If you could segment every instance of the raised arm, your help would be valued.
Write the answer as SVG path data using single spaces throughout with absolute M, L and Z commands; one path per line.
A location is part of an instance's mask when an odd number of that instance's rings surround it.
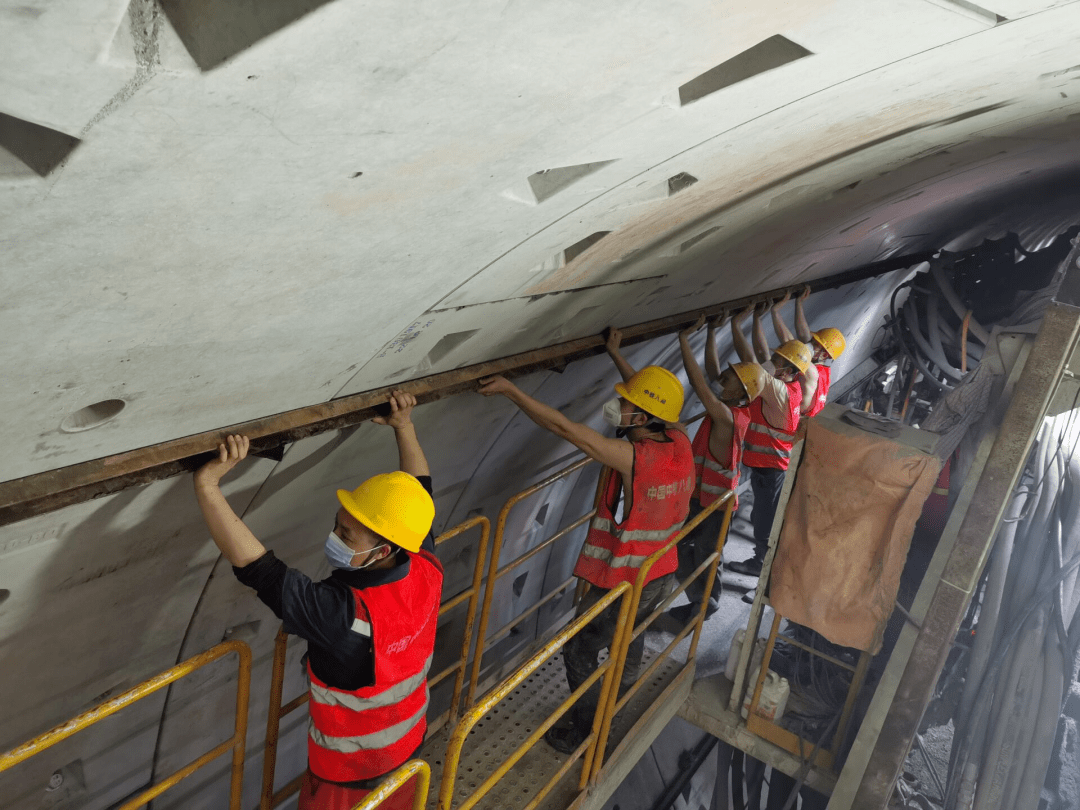
M 742 324 L 751 311 L 749 307 L 733 317 L 731 323 L 731 334 L 735 350 L 741 362 L 758 362 L 751 348 L 750 344 L 742 330 Z
M 810 287 L 806 286 L 801 292 L 796 300 L 795 311 L 795 327 L 797 338 L 804 343 L 810 344 L 812 339 L 812 334 L 804 314 L 803 307 L 803 303 L 810 293 Z
M 772 303 L 770 308 L 773 326 L 778 339 L 781 344 L 794 339 L 794 337 L 791 332 L 784 323 L 779 311 L 783 308 L 790 299 L 790 291 L 781 299 Z
M 715 318 L 707 322 L 707 328 L 705 350 L 705 371 L 711 381 L 717 382 L 721 373 L 719 353 L 716 341 L 716 330 L 724 325 L 728 318 L 729 313 L 725 312 Z
M 707 382 L 688 342 L 689 336 L 701 326 L 701 320 L 694 326 L 680 331 L 678 335 L 683 362 L 690 383 L 709 416 L 713 419 L 715 426 L 731 426 L 733 422 L 730 408 L 714 395 Z
M 626 361 L 619 350 L 621 344 L 622 336 L 621 330 L 614 327 L 607 327 L 605 338 L 605 348 L 616 366 L 625 383 L 636 373 L 634 368 Z
M 752 330 L 753 346 L 756 357 L 749 358 L 751 361 L 755 361 L 759 363 L 765 363 L 770 361 L 771 357 L 771 351 L 765 336 L 764 329 L 761 321 L 761 317 L 770 305 L 764 302 L 760 302 L 753 308 L 753 319 Z
M 246 457 L 249 447 L 249 439 L 245 436 L 229 435 L 226 441 L 219 444 L 217 457 L 199 468 L 194 475 L 195 492 L 198 504 L 215 543 L 225 558 L 235 567 L 242 567 L 260 558 L 266 553 L 266 549 L 246 526 L 228 503 L 220 489 L 220 479 L 235 467 L 238 462 Z
M 411 419 L 411 413 L 416 404 L 416 398 L 411 394 L 397 390 L 393 390 L 390 399 L 391 415 L 387 417 L 378 416 L 372 418 L 372 422 L 393 427 L 399 454 L 399 469 L 415 477 L 430 476 L 430 470 Z
M 511 382 L 500 375 L 481 379 L 479 393 L 488 396 L 501 394 L 511 400 L 536 424 L 572 443 L 592 458 L 626 476 L 632 476 L 634 455 L 632 445 L 628 442 L 605 437 L 593 429 L 569 419 L 559 411 L 527 395 Z

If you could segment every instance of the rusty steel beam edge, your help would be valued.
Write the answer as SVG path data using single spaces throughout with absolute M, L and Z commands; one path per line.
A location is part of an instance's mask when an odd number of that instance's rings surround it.
M 859 808 L 886 808 L 927 705 L 931 698 L 969 603 L 1007 503 L 1022 470 L 1036 434 L 1080 333 L 1080 308 L 1054 301 L 1047 308 L 1040 331 L 1016 386 L 978 484 L 977 493 L 959 529 L 956 542 L 924 618 L 860 784 L 851 806 Z
M 354 426 L 376 416 L 376 407 L 386 402 L 391 390 L 400 389 L 415 394 L 419 405 L 475 389 L 477 379 L 496 374 L 518 376 L 539 371 L 564 368 L 568 363 L 604 353 L 604 338 L 595 335 L 424 377 L 145 447 L 0 483 L 0 527 L 52 511 L 192 471 L 202 464 L 226 434 L 239 433 L 251 437 L 251 452 L 255 454 L 331 430 Z M 738 310 L 809 286 L 813 292 L 831 289 L 911 267 L 929 258 L 928 253 L 890 259 L 811 281 L 748 296 L 622 328 L 625 346 L 667 335 L 695 322 L 701 314 L 709 317 Z

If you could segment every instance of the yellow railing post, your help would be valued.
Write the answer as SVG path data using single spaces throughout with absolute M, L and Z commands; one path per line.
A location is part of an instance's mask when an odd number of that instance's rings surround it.
M 584 458 L 509 498 L 501 509 L 497 519 L 495 532 L 491 550 L 489 568 L 477 635 L 477 642 L 465 706 L 470 707 L 475 699 L 490 616 L 490 610 L 496 581 L 512 567 L 518 560 L 500 570 L 499 564 L 506 523 L 510 512 L 516 504 L 561 479 L 594 462 L 591 458 Z M 595 514 L 595 505 L 593 510 L 575 522 L 575 526 Z M 550 541 L 550 539 L 528 553 L 533 554 Z M 556 537 L 568 531 L 569 527 L 556 535 Z
M 620 583 L 548 642 L 543 649 L 505 680 L 485 695 L 481 701 L 467 711 L 451 735 L 447 750 L 437 806 L 439 810 L 451 810 L 457 771 L 465 741 L 474 726 L 497 704 L 547 661 L 575 635 L 618 599 L 621 601 L 612 647 L 617 647 L 625 633 L 620 631 L 629 620 L 631 589 L 628 583 Z M 591 733 L 523 810 L 534 810 L 548 793 L 579 759 L 598 743 L 597 731 L 600 718 L 600 707 L 604 705 L 609 691 L 615 690 L 613 658 L 608 658 L 516 749 L 464 802 L 458 810 L 469 810 L 493 787 L 594 684 L 603 677 L 601 696 Z
M 634 625 L 639 607 L 641 593 L 652 566 L 695 529 L 710 515 L 722 506 L 726 506 L 728 514 L 722 530 L 725 534 L 730 521 L 732 493 L 728 491 L 688 521 L 678 533 L 662 547 L 649 556 L 638 570 L 631 599 L 631 617 L 624 632 L 625 641 L 619 644 L 619 656 L 615 663 L 614 682 L 616 686 L 608 695 L 597 745 L 586 765 L 590 781 L 594 782 L 603 765 L 605 751 L 612 720 L 619 707 L 618 688 L 626 662 L 626 655 L 633 637 L 644 630 L 655 617 L 656 613 L 644 619 L 639 627 Z M 674 648 L 692 629 L 695 634 L 699 633 L 704 618 L 708 592 L 701 610 L 691 623 L 683 629 L 656 659 L 651 666 L 639 675 L 637 680 L 622 700 L 629 700 L 641 682 L 647 680 Z M 681 592 L 690 581 L 701 574 L 700 566 L 676 592 Z M 671 594 L 656 610 L 660 610 L 677 595 Z M 718 561 L 717 557 L 709 563 L 714 572 Z M 692 655 L 687 657 L 687 664 L 693 660 Z
M 412 810 L 424 810 L 429 795 L 431 771 L 429 765 L 423 760 L 415 759 L 407 762 L 386 776 L 379 786 L 364 798 L 353 810 L 378 810 L 385 800 L 409 783 L 414 778 L 418 781 L 414 791 Z
M 468 605 L 460 657 L 456 663 L 442 673 L 429 680 L 429 686 L 434 686 L 451 672 L 456 672 L 448 723 L 452 725 L 456 722 L 459 711 L 472 636 L 472 630 L 476 615 L 482 583 L 490 534 L 490 520 L 484 516 L 476 516 L 442 533 L 435 541 L 436 547 L 446 541 L 476 526 L 481 526 L 481 535 L 472 580 L 469 588 L 444 602 L 438 611 L 441 616 L 468 598 Z
M 133 810 L 145 804 L 230 749 L 233 751 L 230 788 L 230 810 L 241 810 L 244 758 L 250 688 L 251 656 L 250 648 L 244 642 L 234 640 L 221 643 L 100 704 L 11 750 L 0 755 L 0 773 L 8 769 L 203 667 L 233 652 L 238 655 L 238 678 L 234 730 L 233 736 L 157 784 L 146 789 L 122 804 L 117 810 Z

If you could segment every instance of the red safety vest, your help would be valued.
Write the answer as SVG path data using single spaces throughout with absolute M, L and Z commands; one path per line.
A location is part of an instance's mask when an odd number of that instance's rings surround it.
M 620 525 L 616 523 L 613 512 L 622 482 L 618 472 L 611 475 L 594 517 L 573 573 L 597 587 L 611 589 L 621 582 L 634 583 L 640 567 L 648 557 L 666 544 L 682 527 L 686 519 L 695 482 L 693 456 L 689 439 L 681 431 L 669 429 L 664 432 L 671 441 L 661 442 L 644 439 L 634 443 L 634 463 L 631 510 Z M 673 548 L 651 567 L 646 582 L 677 571 L 677 551 Z
M 428 699 L 426 676 L 432 660 L 442 585 L 442 566 L 432 554 L 424 550 L 410 554 L 410 572 L 399 581 L 352 591 L 357 611 L 351 631 L 372 638 L 375 684 L 350 691 L 338 690 L 322 682 L 308 666 L 310 685 L 309 720 L 309 768 L 317 777 L 334 782 L 348 782 L 382 776 L 405 762 L 424 740 Z
M 750 420 L 750 409 L 743 407 L 732 407 L 733 425 L 733 435 L 730 449 L 721 463 L 710 452 L 710 440 L 714 421 L 709 416 L 705 417 L 692 443 L 694 457 L 696 484 L 694 495 L 703 507 L 708 506 L 728 491 L 734 491 L 738 483 L 743 443 Z M 733 506 L 737 506 L 737 495 Z
M 830 385 L 831 367 L 826 365 L 816 364 L 818 372 L 818 382 L 813 401 L 810 408 L 803 416 L 809 418 L 818 414 L 825 406 Z
M 786 383 L 788 394 L 787 402 L 788 410 L 786 424 L 779 428 L 768 422 L 763 413 L 763 398 L 759 397 L 752 402 L 748 408 L 751 420 L 745 436 L 742 462 L 749 467 L 787 470 L 790 460 L 790 452 L 794 442 L 794 434 L 798 426 L 802 394 L 801 384 L 797 381 Z

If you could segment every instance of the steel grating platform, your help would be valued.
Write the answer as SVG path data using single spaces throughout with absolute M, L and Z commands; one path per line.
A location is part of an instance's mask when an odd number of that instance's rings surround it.
M 462 753 L 455 788 L 453 807 L 459 807 L 569 695 L 561 652 L 543 665 L 478 723 L 470 734 Z M 540 740 L 491 790 L 476 806 L 488 810 L 506 810 L 525 806 L 569 758 Z M 682 662 L 668 659 L 614 719 L 606 755 L 605 775 L 617 765 L 632 767 L 633 762 L 622 762 L 635 750 L 623 744 L 632 728 L 664 694 L 677 678 L 684 667 Z M 432 785 L 428 808 L 435 809 L 443 773 L 445 752 L 452 729 L 445 726 L 427 738 L 422 755 L 432 768 Z M 581 764 L 575 764 L 546 797 L 540 807 L 544 810 L 565 810 L 581 797 L 577 787 Z M 646 650 L 643 671 L 655 657 Z

